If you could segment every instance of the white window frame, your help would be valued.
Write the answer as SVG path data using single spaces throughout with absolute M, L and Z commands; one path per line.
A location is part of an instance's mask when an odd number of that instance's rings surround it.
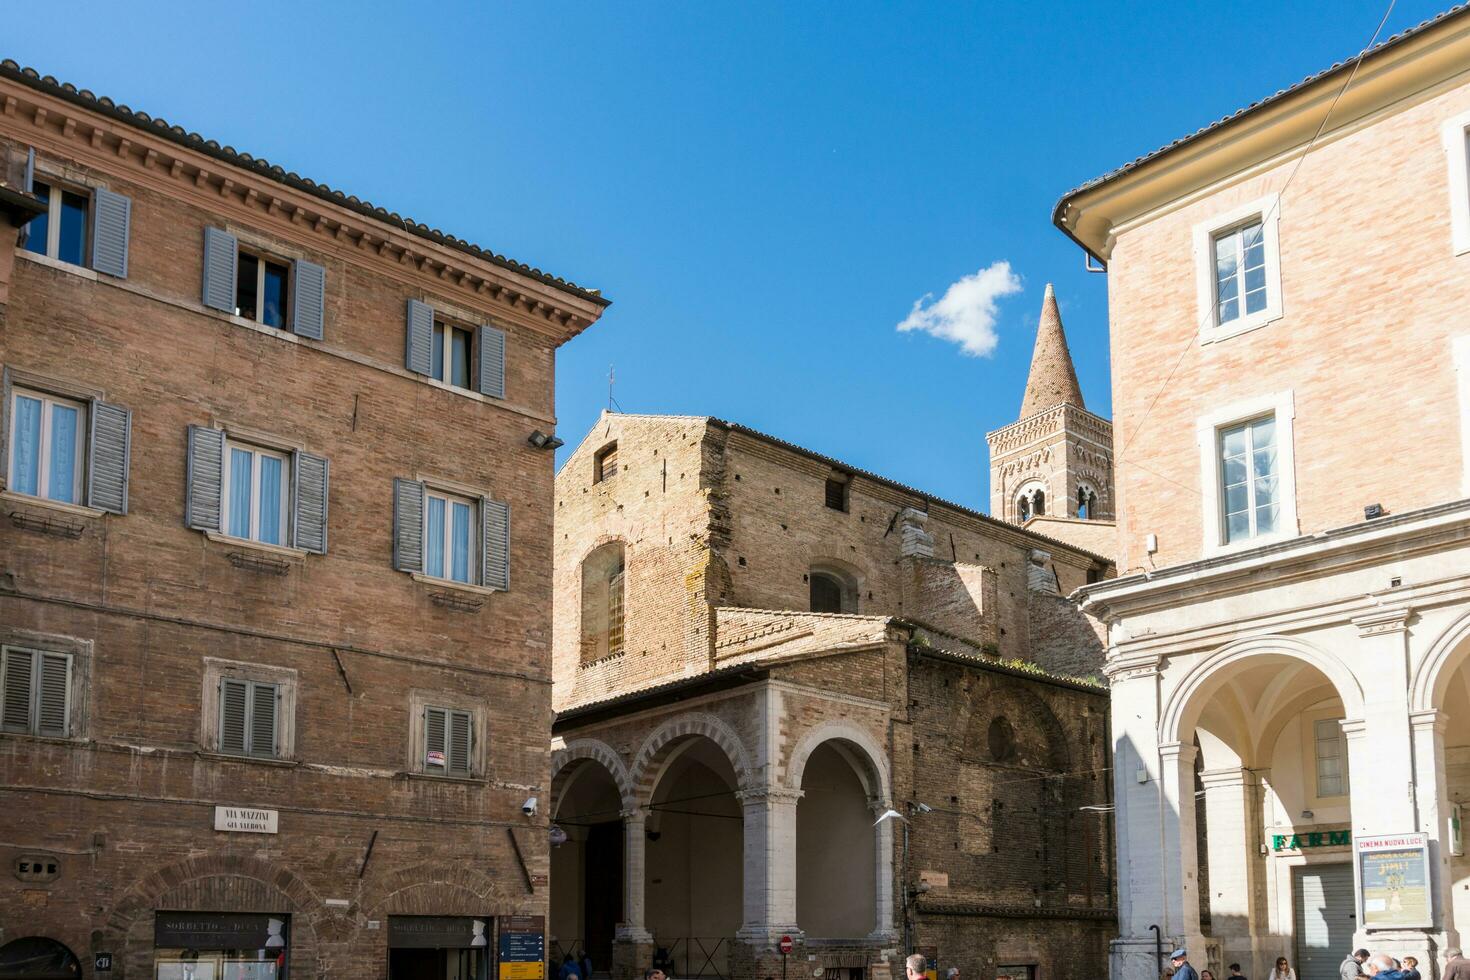
M 481 586 L 478 564 L 480 516 L 478 499 L 444 490 L 427 483 L 425 487 L 422 518 L 423 538 L 423 573 L 427 579 L 459 585 Z M 457 503 L 469 505 L 468 579 L 463 581 L 453 578 L 450 572 L 452 565 L 452 505 Z M 443 531 L 444 574 L 436 575 L 428 570 L 429 507 L 431 498 L 445 501 L 445 517 Z
M 255 316 L 248 321 L 273 330 L 290 331 L 291 274 L 293 262 L 260 250 L 237 244 L 237 269 L 239 268 L 238 257 L 247 255 L 256 260 L 256 307 Z M 263 297 L 265 284 L 266 266 L 268 262 L 286 268 L 285 304 L 283 310 L 282 323 L 278 326 L 266 323 L 263 318 L 264 306 Z M 240 307 L 236 306 L 233 313 L 243 319 Z M 236 298 L 238 299 L 239 275 L 237 270 Z
M 11 402 L 7 407 L 10 430 L 7 434 L 8 466 L 5 485 L 7 489 L 20 494 L 17 488 L 17 437 L 19 420 L 16 404 L 18 397 L 28 397 L 42 401 L 41 435 L 38 450 L 38 470 L 37 493 L 21 495 L 53 503 L 85 506 L 85 477 L 89 424 L 89 405 L 84 402 L 16 385 L 11 388 Z M 70 502 L 53 500 L 49 495 L 51 482 L 50 455 L 52 416 L 51 405 L 58 405 L 77 410 L 79 419 L 76 450 L 76 463 L 73 478 L 73 498 Z
M 1303 720 L 1306 727 L 1306 736 L 1311 744 L 1313 780 L 1313 795 L 1318 801 L 1340 799 L 1350 795 L 1350 777 L 1348 769 L 1348 750 L 1346 736 L 1341 727 L 1343 718 L 1335 716 L 1309 716 Z M 1324 724 L 1331 724 L 1334 729 L 1334 736 L 1332 740 L 1338 748 L 1338 759 L 1340 763 L 1339 791 L 1335 793 L 1323 793 L 1322 782 L 1321 764 L 1324 758 L 1320 753 L 1320 746 L 1325 740 L 1318 737 L 1318 727 Z
M 1200 343 L 1212 343 L 1260 328 L 1282 317 L 1279 227 L 1280 195 L 1272 194 L 1217 214 L 1194 225 L 1192 231 L 1197 291 L 1197 319 Z M 1243 312 L 1244 296 L 1241 296 L 1242 314 L 1225 324 L 1219 324 L 1216 297 L 1215 238 L 1257 218 L 1261 220 L 1265 263 L 1266 307 L 1250 315 Z
M 67 266 L 88 268 L 90 260 L 89 252 L 92 234 L 91 188 L 72 184 L 38 172 L 35 178 L 36 183 L 45 184 L 48 189 L 47 212 L 47 239 L 44 257 Z M 87 223 L 84 229 L 82 262 L 74 263 L 59 258 L 59 231 L 63 192 L 69 192 L 88 199 Z M 30 252 L 26 249 L 18 249 L 34 257 L 37 253 Z
M 1451 241 L 1454 254 L 1458 256 L 1470 252 L 1470 110 L 1445 121 L 1442 125 L 1442 144 L 1446 156 L 1451 224 Z
M 434 378 L 435 365 L 431 364 L 430 377 L 448 387 L 462 391 L 476 391 L 475 330 L 436 315 L 432 332 L 437 333 L 442 330 L 444 335 L 441 347 L 441 362 L 437 367 L 442 374 L 441 378 Z M 452 364 L 452 331 L 460 331 L 468 335 L 467 353 L 468 384 L 462 387 L 450 380 Z M 432 354 L 432 335 L 431 337 L 431 358 Z
M 276 755 L 272 757 L 229 755 L 229 759 L 267 763 L 295 760 L 296 706 L 300 677 L 295 669 L 204 657 L 199 738 L 204 751 L 220 755 L 220 731 L 222 720 L 219 699 L 221 683 L 224 678 L 277 686 L 278 693 L 276 721 Z
M 222 467 L 221 534 L 226 537 L 249 541 L 273 547 L 289 547 L 292 539 L 290 497 L 292 453 L 226 437 Z M 257 459 L 262 456 L 278 459 L 282 464 L 281 495 L 281 524 L 282 542 L 263 542 L 259 535 L 260 511 L 259 507 L 261 467 L 256 463 L 252 464 L 250 493 L 251 511 L 248 535 L 243 538 L 230 532 L 231 522 L 231 496 L 233 457 L 233 450 L 249 452 Z
M 1231 553 L 1298 536 L 1294 457 L 1294 393 L 1288 390 L 1230 404 L 1196 420 L 1197 441 L 1200 460 L 1203 553 L 1207 556 Z M 1275 417 L 1276 427 L 1280 515 L 1277 532 L 1226 544 L 1223 520 L 1223 475 L 1219 447 L 1220 432 L 1233 426 L 1270 415 Z

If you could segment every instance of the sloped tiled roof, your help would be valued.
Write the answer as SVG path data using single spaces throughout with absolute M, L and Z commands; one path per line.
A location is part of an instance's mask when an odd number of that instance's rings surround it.
M 1070 235 L 1062 221 L 1062 216 L 1069 201 L 1078 194 L 1090 190 L 1124 175 L 1264 108 L 1272 105 L 1310 86 L 1350 69 L 1360 56 L 1355 54 L 1249 105 L 1099 176 L 1088 180 L 1062 195 L 1053 211 L 1053 223 Z M 1462 3 L 1379 42 L 1361 54 L 1364 60 L 1405 42 L 1431 28 L 1448 20 L 1470 13 L 1470 3 Z
M 362 215 L 396 226 L 413 235 L 462 252 L 481 260 L 526 276 L 604 307 L 611 303 L 599 293 L 489 250 L 290 171 L 268 161 L 234 149 L 156 117 L 56 79 L 8 59 L 0 61 L 0 78 L 8 78 L 30 88 L 143 130 L 162 138 Z

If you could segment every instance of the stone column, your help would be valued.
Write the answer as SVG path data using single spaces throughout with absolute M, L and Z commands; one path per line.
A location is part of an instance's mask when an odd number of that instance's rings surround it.
M 617 925 L 615 934 L 617 942 L 636 943 L 651 943 L 654 939 L 645 926 L 645 878 L 646 820 L 650 811 L 645 806 L 621 811 L 625 829 L 623 921 Z
M 1164 863 L 1162 880 L 1165 917 L 1164 930 L 1166 935 L 1179 937 L 1187 947 L 1201 934 L 1198 883 L 1198 852 L 1196 831 L 1195 762 L 1197 750 L 1193 743 L 1175 742 L 1160 745 L 1160 785 L 1163 796 L 1162 818 Z
M 796 809 L 803 792 L 780 787 L 762 786 L 740 791 L 736 795 L 743 808 L 744 818 L 743 862 L 744 866 L 744 920 L 736 938 L 760 947 L 771 944 L 784 935 L 800 936 L 796 918 Z
M 1414 786 L 1418 820 L 1417 829 L 1429 838 L 1431 886 L 1434 919 L 1442 936 L 1440 948 L 1461 945 L 1453 917 L 1453 880 L 1450 868 L 1450 815 L 1444 755 L 1447 718 L 1443 712 L 1431 709 L 1410 714 L 1410 721 L 1414 752 Z
M 1223 961 L 1249 963 L 1253 961 L 1253 936 L 1256 931 L 1256 882 L 1261 870 L 1261 860 L 1256 847 L 1260 819 L 1256 807 L 1257 777 L 1245 768 L 1236 767 L 1201 772 L 1208 823 L 1207 849 L 1211 918 L 1211 937 L 1220 941 Z
M 874 931 L 867 936 L 871 941 L 888 944 L 898 940 L 899 933 L 895 926 L 893 886 L 894 880 L 894 819 L 874 823 L 876 885 L 875 895 L 876 901 Z M 891 802 L 883 799 L 869 799 L 869 808 L 874 822 L 891 807 Z M 901 887 L 907 887 L 906 881 Z

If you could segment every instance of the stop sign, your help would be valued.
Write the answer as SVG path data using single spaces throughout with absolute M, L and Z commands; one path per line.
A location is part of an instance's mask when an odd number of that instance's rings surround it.
M 778 942 L 778 949 L 784 955 L 791 953 L 794 947 L 793 939 L 788 935 L 783 935 Z

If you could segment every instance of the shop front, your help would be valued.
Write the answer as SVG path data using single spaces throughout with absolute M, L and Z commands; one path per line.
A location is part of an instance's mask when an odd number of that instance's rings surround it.
M 217 913 L 178 911 L 158 911 L 155 918 L 154 947 L 154 980 L 288 980 L 290 915 L 265 913 Z
M 491 963 L 490 932 L 492 917 L 452 916 L 389 916 L 388 923 L 389 980 L 489 980 Z

